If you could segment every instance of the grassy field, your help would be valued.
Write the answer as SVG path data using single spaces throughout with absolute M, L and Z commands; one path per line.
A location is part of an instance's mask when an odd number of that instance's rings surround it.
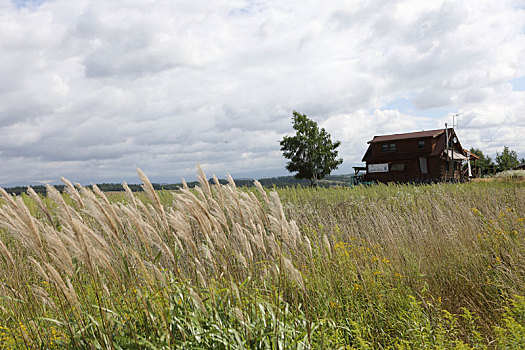
M 146 192 L 105 195 L 96 188 L 92 190 L 66 183 L 67 196 L 49 188 L 46 199 L 30 192 L 15 198 L 3 192 L 0 221 L 0 348 L 141 349 L 257 349 L 415 349 L 419 348 L 446 349 L 525 348 L 525 183 L 504 181 L 417 186 L 401 185 L 322 189 L 292 188 L 269 191 L 265 189 L 237 189 L 234 184 L 209 186 L 204 174 L 200 173 L 201 188 L 155 192 L 144 174 L 140 173 Z

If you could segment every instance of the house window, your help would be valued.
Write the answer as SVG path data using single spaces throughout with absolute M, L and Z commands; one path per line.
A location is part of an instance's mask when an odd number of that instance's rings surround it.
M 419 162 L 420 172 L 423 174 L 428 174 L 427 162 L 427 158 L 421 157 L 419 158 Z
M 404 171 L 405 169 L 405 164 L 392 164 L 391 167 L 391 171 Z
M 383 144 L 382 147 L 382 152 L 396 151 L 396 145 L 394 144 Z
M 421 149 L 425 148 L 425 141 L 423 140 L 419 141 L 418 142 L 418 148 Z

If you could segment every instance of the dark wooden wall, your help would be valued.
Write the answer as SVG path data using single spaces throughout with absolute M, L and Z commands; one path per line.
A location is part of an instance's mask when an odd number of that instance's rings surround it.
M 367 164 L 374 164 L 389 163 L 389 172 L 381 173 L 367 173 L 366 177 L 367 181 L 392 182 L 418 182 L 447 180 L 451 179 L 452 167 L 447 174 L 446 167 L 446 162 L 437 151 L 432 154 L 436 147 L 443 148 L 444 143 L 441 137 L 436 138 L 430 137 L 425 138 L 393 141 L 370 144 L 370 153 L 367 158 Z M 423 174 L 420 169 L 419 157 L 427 158 L 427 174 Z M 383 144 L 390 144 L 392 143 L 396 144 L 396 151 L 382 151 Z M 404 164 L 404 171 L 392 171 L 392 166 L 396 164 Z M 422 140 L 426 141 L 424 148 L 418 148 L 418 142 Z M 455 178 L 460 179 L 459 167 L 455 174 Z

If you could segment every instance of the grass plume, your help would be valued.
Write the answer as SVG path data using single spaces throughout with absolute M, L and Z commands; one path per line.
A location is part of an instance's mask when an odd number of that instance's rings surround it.
M 116 199 L 94 186 L 90 189 L 65 180 L 65 195 L 48 185 L 48 197 L 41 197 L 28 188 L 28 196 L 14 197 L 0 189 L 0 348 L 147 348 L 345 348 L 401 348 L 440 347 L 489 348 L 497 344 L 510 348 L 523 340 L 525 280 L 525 185 L 513 182 L 416 186 L 400 185 L 330 189 L 289 188 L 271 192 L 256 182 L 254 190 L 237 188 L 231 176 L 227 185 L 221 185 L 215 176 L 211 186 L 200 166 L 197 171 L 201 186 L 192 190 L 186 186 L 174 192 L 156 192 L 143 171 L 138 170 L 145 193 L 134 194 L 124 183 L 125 195 Z

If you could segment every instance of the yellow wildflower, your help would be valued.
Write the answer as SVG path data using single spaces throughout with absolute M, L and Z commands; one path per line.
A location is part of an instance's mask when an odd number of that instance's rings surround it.
M 340 306 L 338 303 L 331 301 L 329 301 L 330 306 L 335 309 L 336 308 L 341 308 L 341 304 Z

